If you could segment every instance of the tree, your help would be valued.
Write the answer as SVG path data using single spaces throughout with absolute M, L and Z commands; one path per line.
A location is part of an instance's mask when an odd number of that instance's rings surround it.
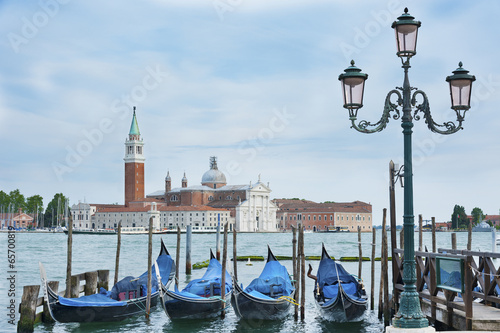
M 32 196 L 27 198 L 26 201 L 26 213 L 31 214 L 39 214 L 43 213 L 43 198 L 39 195 L 34 195 Z
M 16 211 L 20 208 L 25 209 L 26 207 L 26 203 L 24 195 L 20 193 L 19 189 L 17 189 L 10 192 L 9 195 L 11 207 L 14 211 Z
M 10 199 L 9 195 L 2 190 L 1 192 L 0 190 L 0 206 L 5 208 L 2 209 L 5 211 L 6 211 L 10 203 Z
M 452 229 L 465 228 L 467 228 L 468 224 L 470 223 L 465 212 L 465 208 L 463 206 L 455 205 L 454 208 L 452 215 L 451 214 Z
M 49 203 L 45 211 L 44 218 L 44 225 L 53 227 L 58 224 L 64 225 L 64 219 L 63 221 L 64 213 L 64 208 L 67 201 L 69 206 L 69 199 L 65 197 L 62 193 L 57 193 Z
M 483 220 L 485 215 L 484 214 L 481 208 L 475 207 L 471 212 L 473 225 L 477 225 L 478 224 Z

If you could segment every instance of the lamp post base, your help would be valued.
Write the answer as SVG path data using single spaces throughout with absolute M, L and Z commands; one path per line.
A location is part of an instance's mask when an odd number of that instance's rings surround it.
M 393 326 L 387 326 L 385 332 L 388 333 L 435 333 L 436 331 L 434 327 L 430 326 L 423 328 L 397 328 Z

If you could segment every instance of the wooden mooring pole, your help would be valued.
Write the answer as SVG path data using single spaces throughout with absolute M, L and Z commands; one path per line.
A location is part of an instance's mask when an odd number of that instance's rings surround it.
M 370 304 L 370 310 L 374 311 L 374 302 L 375 282 L 374 284 L 375 278 L 375 264 L 376 244 L 376 229 L 372 227 L 372 243 L 371 268 L 371 283 Z
M 115 265 L 115 271 L 114 280 L 114 284 L 115 286 L 118 281 L 119 269 L 119 261 L 121 245 L 121 220 L 118 225 L 117 240 L 117 247 Z
M 66 279 L 66 283 L 65 298 L 69 298 L 71 294 L 71 289 L 72 283 L 71 285 L 72 276 L 71 278 L 72 264 L 72 233 L 73 225 L 71 220 L 67 227 L 68 229 L 67 250 L 67 262 Z
M 358 225 L 358 247 L 359 258 L 358 263 L 358 279 L 361 280 L 362 270 L 362 261 L 363 261 L 362 257 L 362 253 L 361 236 L 361 227 Z
M 295 281 L 294 285 L 296 287 L 294 295 L 295 300 L 297 300 L 298 294 L 298 289 L 297 289 L 300 284 L 299 281 L 299 276 L 297 270 L 297 245 L 296 230 L 295 226 L 292 225 L 292 232 L 293 236 L 292 241 L 292 256 L 293 274 L 293 278 Z M 294 306 L 294 320 L 297 321 L 298 319 L 298 307 L 295 303 Z
M 179 282 L 179 268 L 180 256 L 181 236 L 181 230 L 179 226 L 177 226 L 177 234 L 176 253 L 176 263 L 175 261 L 176 267 L 175 280 L 175 284 L 178 288 Z
M 391 160 L 389 164 L 390 170 L 390 182 L 389 186 L 390 202 L 390 221 L 391 243 L 392 270 L 393 292 L 393 302 L 392 302 L 395 314 L 398 310 L 399 298 L 399 292 L 395 286 L 398 275 L 398 267 L 396 259 L 395 250 L 397 247 L 397 240 L 396 217 L 395 190 L 394 188 L 395 184 L 395 171 L 396 173 L 394 162 Z M 372 278 L 372 283 L 374 281 Z
M 451 243 L 452 249 L 456 250 L 457 248 L 457 244 L 456 233 L 454 232 L 452 233 L 451 234 Z
M 221 304 L 222 308 L 221 315 L 221 319 L 225 319 L 225 309 L 226 305 L 225 300 L 225 293 L 226 273 L 227 253 L 228 223 L 227 221 L 224 225 L 223 247 L 222 265 L 221 284 L 220 291 L 221 289 Z
M 436 243 L 436 236 L 435 217 L 433 217 L 431 218 L 432 228 L 432 251 L 434 254 L 437 250 Z
M 389 299 L 388 272 L 388 247 L 386 225 L 386 220 L 387 210 L 385 207 L 383 210 L 383 217 L 382 240 L 382 247 L 383 251 L 382 256 L 382 274 L 381 272 L 383 283 L 383 310 L 384 326 L 386 327 L 389 325 L 390 315 Z
M 469 220 L 468 229 L 468 233 L 467 250 L 471 251 L 469 250 L 471 250 L 472 240 L 472 222 L 471 224 Z
M 234 223 L 233 230 L 233 273 L 235 281 L 239 280 L 238 279 L 237 270 L 237 233 L 236 226 Z
M 191 274 L 191 242 L 192 230 L 192 226 L 190 225 L 188 225 L 186 229 L 186 264 L 185 268 L 186 270 L 186 274 L 189 275 Z
M 419 214 L 419 248 L 418 246 L 419 251 L 422 251 L 423 245 L 423 231 L 422 233 L 423 221 L 422 214 Z
M 148 274 L 147 287 L 146 310 L 146 319 L 149 319 L 151 307 L 151 303 L 152 281 L 152 245 L 153 223 L 153 217 L 150 217 L 149 221 L 148 240 Z
M 23 292 L 21 302 L 19 306 L 20 318 L 17 325 L 17 333 L 30 333 L 34 331 L 34 325 L 36 313 L 36 306 L 38 298 L 40 287 L 39 285 L 34 285 L 32 286 L 23 286 Z
M 301 321 L 304 321 L 305 317 L 305 263 L 304 242 L 304 227 L 301 223 L 300 227 L 301 241 L 300 240 L 301 266 L 301 274 L 300 272 L 301 278 L 301 289 L 300 308 L 301 312 L 300 310 Z
M 221 229 L 220 222 L 218 222 L 216 232 L 216 258 L 219 262 L 220 260 L 220 233 Z

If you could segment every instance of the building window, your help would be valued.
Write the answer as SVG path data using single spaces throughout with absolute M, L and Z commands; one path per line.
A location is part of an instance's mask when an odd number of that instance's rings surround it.
M 330 221 L 333 221 L 333 215 L 330 215 Z
M 318 218 L 319 221 L 321 221 L 321 215 L 319 215 Z

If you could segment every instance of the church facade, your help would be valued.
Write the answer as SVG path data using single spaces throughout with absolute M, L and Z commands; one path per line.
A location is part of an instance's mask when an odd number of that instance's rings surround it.
M 168 207 L 183 206 L 206 206 L 217 209 L 225 209 L 230 211 L 230 231 L 234 228 L 240 232 L 274 232 L 278 230 L 278 225 L 276 217 L 277 207 L 271 200 L 270 196 L 271 190 L 268 183 L 266 186 L 260 179 L 254 184 L 250 183 L 245 185 L 228 185 L 224 174 L 218 169 L 216 157 L 210 157 L 210 169 L 203 174 L 200 185 L 188 186 L 188 181 L 185 174 L 181 181 L 181 187 L 172 189 L 172 181 L 168 171 L 165 180 L 165 190 L 161 190 L 147 195 L 147 198 L 166 204 Z

